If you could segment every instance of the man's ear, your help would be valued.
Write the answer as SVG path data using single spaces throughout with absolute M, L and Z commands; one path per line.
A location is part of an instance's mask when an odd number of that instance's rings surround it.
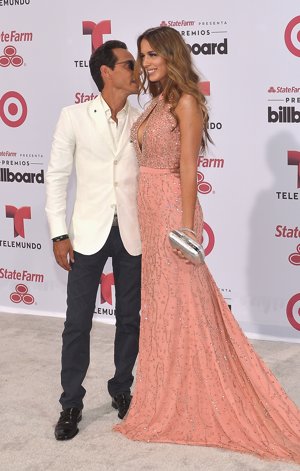
M 110 78 L 111 74 L 111 70 L 108 66 L 104 65 L 103 64 L 100 68 L 101 75 L 103 79 L 107 79 L 106 80 Z

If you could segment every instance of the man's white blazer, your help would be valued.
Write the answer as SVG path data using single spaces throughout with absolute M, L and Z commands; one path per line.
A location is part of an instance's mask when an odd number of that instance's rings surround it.
M 99 97 L 94 100 L 63 108 L 54 135 L 50 160 L 46 178 L 47 196 L 46 211 L 50 228 L 51 238 L 68 233 L 72 242 L 74 250 L 87 255 L 95 253 L 102 248 L 110 232 L 116 207 L 117 209 L 119 228 L 123 244 L 130 255 L 139 255 L 141 251 L 141 245 L 137 212 L 137 184 L 138 166 L 133 145 L 130 141 L 130 130 L 133 123 L 138 118 L 139 112 L 129 104 L 125 125 L 116 150 L 115 151 L 107 119 Z M 72 172 L 75 165 L 76 179 L 76 194 L 70 227 L 67 228 L 66 217 L 67 193 L 69 178 Z

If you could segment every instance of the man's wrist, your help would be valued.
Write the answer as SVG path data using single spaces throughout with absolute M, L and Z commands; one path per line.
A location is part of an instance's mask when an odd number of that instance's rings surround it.
M 52 238 L 52 241 L 55 242 L 63 241 L 64 240 L 69 239 L 69 235 L 67 234 L 66 234 Z

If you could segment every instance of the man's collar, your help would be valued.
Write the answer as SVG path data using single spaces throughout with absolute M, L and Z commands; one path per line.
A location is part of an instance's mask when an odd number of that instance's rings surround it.
M 102 94 L 99 94 L 100 101 L 102 105 L 106 115 L 106 116 L 108 120 L 111 116 L 111 110 L 109 106 L 102 96 Z M 128 112 L 129 104 L 128 100 L 127 99 L 125 105 L 117 114 L 118 117 L 121 114 L 125 114 Z

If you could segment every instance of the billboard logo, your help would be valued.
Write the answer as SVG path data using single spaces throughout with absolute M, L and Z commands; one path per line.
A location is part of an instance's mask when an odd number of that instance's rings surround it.
M 35 183 L 44 184 L 44 170 L 40 170 L 42 171 L 38 173 L 24 172 L 25 173 L 18 172 L 14 173 L 8 168 L 0 168 L 0 181 L 8 183 L 16 182 L 17 183 Z
M 21 56 L 16 54 L 17 50 L 14 46 L 6 46 L 4 49 L 3 54 L 0 58 L 0 66 L 3 67 L 7 67 L 11 65 L 15 67 L 20 67 L 23 63 L 23 59 Z
M 92 52 L 93 52 L 99 47 L 103 44 L 104 40 L 103 39 L 103 35 L 107 34 L 111 34 L 111 21 L 109 20 L 105 20 L 101 21 L 97 24 L 91 21 L 83 21 L 82 23 L 83 31 L 83 35 L 91 35 Z
M 10 296 L 10 300 L 14 303 L 19 303 L 23 302 L 25 304 L 30 305 L 34 303 L 34 298 L 32 295 L 28 293 L 28 289 L 26 285 L 24 284 L 17 284 L 15 288 L 15 292 L 11 293 Z
M 0 100 L 0 117 L 4 123 L 8 126 L 13 127 L 18 127 L 22 125 L 26 119 L 27 115 L 27 105 L 25 100 L 22 95 L 15 91 L 10 91 L 5 93 Z
M 293 18 L 288 24 L 285 30 L 284 37 L 285 43 L 289 51 L 294 55 L 298 57 L 300 57 L 300 16 L 296 16 L 298 17 Z
M 274 111 L 270 105 L 268 108 L 268 122 L 271 123 L 300 123 L 300 111 L 296 110 L 296 108 L 294 107 L 284 106 L 280 106 L 278 107 L 278 111 L 275 110 Z
M 296 295 L 292 296 L 287 305 L 286 312 L 288 320 L 292 326 L 294 328 L 299 331 L 300 331 L 300 321 L 299 323 L 300 317 L 300 293 L 296 294 Z M 295 320 L 297 319 L 295 317 L 296 313 L 299 319 Z M 297 305 L 298 303 L 298 307 L 294 307 Z M 295 311 L 295 316 L 294 314 Z
M 5 205 L 6 213 L 6 217 L 9 218 L 13 218 L 14 226 L 14 236 L 15 238 L 19 236 L 25 239 L 24 219 L 31 219 L 31 208 L 29 207 L 25 207 L 17 208 L 13 206 L 9 205 Z
M 288 165 L 293 165 L 297 166 L 297 188 L 300 188 L 300 152 L 298 151 L 288 151 Z
M 218 54 L 221 55 L 228 54 L 228 43 L 227 38 L 224 38 L 224 42 L 217 43 L 203 43 L 201 44 L 197 43 L 191 44 L 193 45 L 187 44 L 187 45 L 191 53 L 195 55 L 200 55 L 198 54 L 207 55 L 214 55 Z

